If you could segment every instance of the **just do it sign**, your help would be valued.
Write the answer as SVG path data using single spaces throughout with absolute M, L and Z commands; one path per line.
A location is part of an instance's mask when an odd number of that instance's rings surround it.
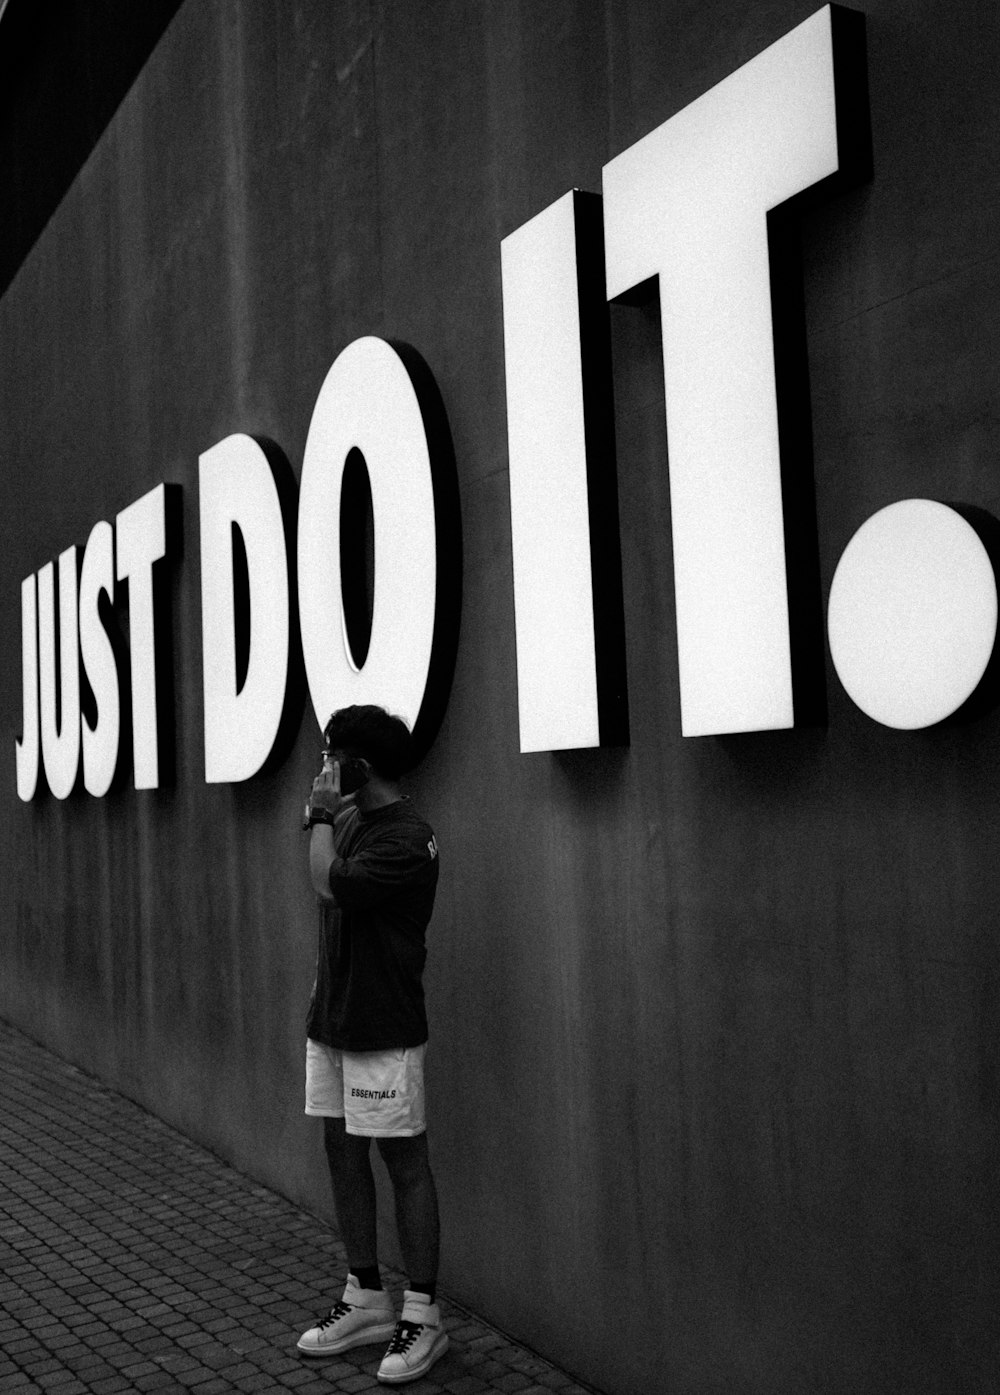
M 780 230 L 806 199 L 826 198 L 868 173 L 862 17 L 829 5 L 605 166 L 602 197 L 572 190 L 505 239 L 501 247 L 520 745 L 522 751 L 591 747 L 628 740 L 608 305 L 656 278 L 660 293 L 682 732 L 686 736 L 784 729 L 796 723 L 785 485 L 797 464 L 783 435 L 779 388 Z M 303 456 L 297 513 L 268 444 L 237 432 L 198 459 L 205 781 L 238 782 L 255 776 L 277 749 L 298 645 L 317 722 L 350 702 L 376 702 L 403 716 L 428 745 L 444 712 L 456 649 L 461 586 L 458 488 L 441 398 L 417 353 L 369 336 L 345 347 L 320 388 Z M 61 799 L 81 784 L 99 797 L 120 772 L 127 716 L 135 788 L 159 785 L 167 672 L 161 582 L 177 538 L 176 485 L 160 485 L 21 583 L 23 719 L 16 751 L 17 793 L 29 801 L 44 782 Z M 834 666 L 850 696 L 876 721 L 907 730 L 931 725 L 954 713 L 976 691 L 994 651 L 998 587 L 978 514 L 930 500 L 901 500 L 868 520 L 844 550 L 829 596 L 828 635 Z M 340 550 L 341 489 L 348 460 L 361 456 L 371 488 L 375 565 L 370 644 L 362 661 L 354 655 L 346 623 Z M 237 663 L 236 539 L 246 568 L 249 650 Z M 115 635 L 110 612 L 127 594 L 128 645 Z

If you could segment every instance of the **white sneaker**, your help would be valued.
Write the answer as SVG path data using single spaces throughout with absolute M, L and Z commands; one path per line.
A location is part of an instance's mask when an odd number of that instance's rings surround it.
M 382 1290 L 361 1289 L 354 1274 L 349 1274 L 343 1296 L 332 1308 L 329 1315 L 303 1334 L 297 1344 L 298 1350 L 307 1355 L 317 1356 L 330 1355 L 358 1346 L 380 1342 L 393 1335 L 396 1326 L 395 1312 L 390 1295 Z
M 391 1341 L 377 1373 L 378 1380 L 387 1383 L 402 1383 L 417 1379 L 426 1373 L 448 1348 L 449 1338 L 442 1326 L 439 1306 L 431 1303 L 428 1295 L 407 1290 L 404 1295 L 404 1306 Z

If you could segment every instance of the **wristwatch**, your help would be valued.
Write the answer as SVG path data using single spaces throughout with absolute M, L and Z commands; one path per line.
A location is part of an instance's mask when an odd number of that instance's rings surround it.
M 303 831 L 307 831 L 317 824 L 326 824 L 332 827 L 334 823 L 334 818 L 328 810 L 318 807 L 313 807 L 307 804 L 305 808 L 302 826 Z

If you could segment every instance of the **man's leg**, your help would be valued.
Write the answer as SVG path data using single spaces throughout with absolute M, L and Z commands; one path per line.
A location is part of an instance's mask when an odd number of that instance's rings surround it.
M 394 1192 L 397 1227 L 402 1255 L 411 1288 L 429 1293 L 433 1301 L 438 1267 L 440 1234 L 437 1193 L 430 1165 L 426 1132 L 412 1137 L 385 1137 L 377 1140 L 380 1153 L 386 1165 Z
M 376 1189 L 370 1162 L 371 1138 L 347 1134 L 343 1118 L 325 1117 L 324 1122 L 324 1140 L 337 1216 L 351 1271 L 357 1274 L 359 1268 L 369 1270 L 377 1265 Z
M 369 1158 L 371 1138 L 347 1134 L 343 1118 L 324 1116 L 324 1139 L 339 1225 L 351 1271 L 341 1300 L 335 1304 L 328 1315 L 301 1336 L 297 1348 L 306 1355 L 322 1356 L 388 1339 L 396 1329 L 396 1316 L 391 1296 L 383 1291 L 377 1264 L 376 1211 L 375 1185 Z
M 409 1279 L 401 1317 L 376 1376 L 380 1382 L 393 1384 L 411 1381 L 426 1373 L 448 1348 L 449 1338 L 443 1324 L 440 1308 L 435 1301 L 439 1246 L 439 1225 L 437 1195 L 429 1160 L 426 1132 L 410 1137 L 397 1136 L 378 1139 L 379 1150 L 387 1166 L 394 1193 L 400 1246 Z

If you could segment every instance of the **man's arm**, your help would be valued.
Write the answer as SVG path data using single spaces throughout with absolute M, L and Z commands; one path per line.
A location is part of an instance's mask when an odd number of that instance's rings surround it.
M 318 822 L 311 825 L 309 859 L 310 876 L 314 890 L 322 900 L 330 901 L 334 899 L 330 886 L 330 869 L 336 857 L 332 823 Z M 314 782 L 309 802 L 310 812 L 321 811 L 331 819 L 347 805 L 353 804 L 353 796 L 342 796 L 339 761 L 327 762 Z
M 437 878 L 437 847 L 432 835 L 425 841 L 418 837 L 406 838 L 394 834 L 346 860 L 335 855 L 327 873 L 327 885 L 334 901 L 343 908 L 367 909 L 434 884 Z
M 310 836 L 309 861 L 310 876 L 314 890 L 319 898 L 326 901 L 334 900 L 330 887 L 329 874 L 335 855 L 332 825 L 323 823 L 313 824 Z

